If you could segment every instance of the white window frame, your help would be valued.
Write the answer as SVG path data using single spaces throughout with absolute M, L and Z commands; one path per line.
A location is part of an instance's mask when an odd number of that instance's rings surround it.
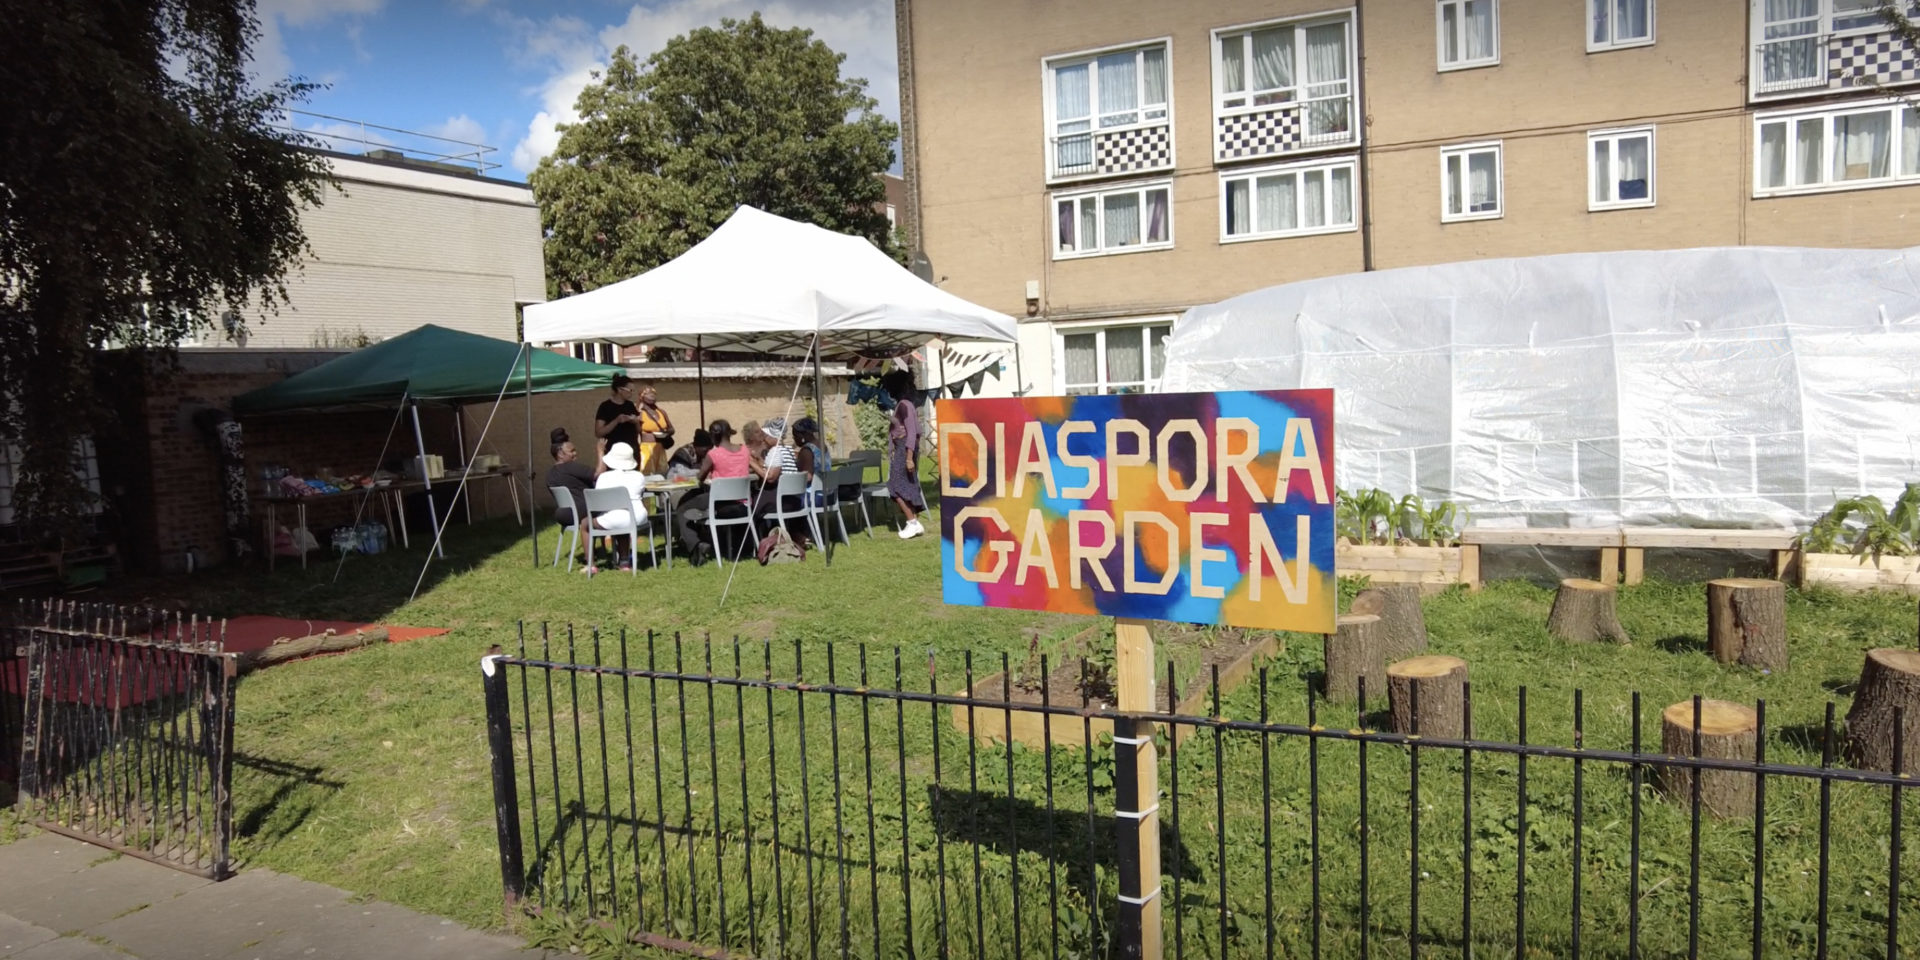
M 1585 24 L 1587 51 L 1593 53 L 1636 48 L 1655 45 L 1657 33 L 1657 0 L 1647 0 L 1647 37 L 1618 40 L 1615 0 L 1587 0 L 1587 17 Z M 1606 9 L 1608 13 L 1608 26 L 1610 37 L 1607 41 L 1596 41 L 1593 36 L 1593 27 L 1600 9 Z
M 1055 324 L 1053 328 L 1055 366 L 1054 381 L 1060 395 L 1069 395 L 1073 389 L 1097 388 L 1097 395 L 1111 395 L 1115 384 L 1110 381 L 1107 363 L 1106 342 L 1108 334 L 1118 331 L 1137 331 L 1142 340 L 1144 381 L 1137 382 L 1141 393 L 1155 393 L 1164 374 L 1164 365 L 1157 375 L 1153 368 L 1151 330 L 1156 327 L 1168 327 L 1168 340 L 1177 317 L 1168 315 L 1113 321 L 1106 320 L 1067 324 Z M 1095 334 L 1097 384 L 1069 384 L 1066 377 L 1066 338 L 1070 336 Z M 1134 386 L 1135 381 L 1127 381 L 1119 386 Z
M 1507 198 L 1504 183 L 1504 156 L 1503 141 L 1482 141 L 1444 147 L 1439 151 L 1440 169 L 1440 206 L 1442 223 L 1464 222 L 1503 219 Z M 1448 160 L 1454 156 L 1462 157 L 1462 177 L 1470 175 L 1470 155 L 1491 151 L 1495 158 L 1496 210 L 1450 214 L 1447 207 L 1448 195 Z
M 1232 25 L 1211 30 L 1209 38 L 1212 100 L 1215 123 L 1224 118 L 1293 107 L 1304 112 L 1314 103 L 1345 99 L 1348 103 L 1348 140 L 1302 147 L 1298 152 L 1320 149 L 1348 149 L 1361 141 L 1363 124 L 1359 98 L 1356 15 L 1353 7 L 1299 16 Z M 1223 104 L 1231 96 L 1222 90 L 1226 76 L 1221 54 L 1222 40 L 1235 35 L 1246 35 L 1274 27 L 1292 27 L 1297 31 L 1295 55 L 1296 75 L 1291 99 L 1254 105 L 1251 44 L 1247 43 L 1243 59 L 1246 88 L 1237 95 L 1246 103 L 1230 107 Z M 1310 84 L 1305 78 L 1305 29 L 1339 23 L 1346 28 L 1346 92 L 1340 95 L 1308 97 L 1308 87 L 1328 86 L 1332 83 Z
M 1920 184 L 1920 173 L 1906 174 L 1900 170 L 1904 150 L 1902 141 L 1905 133 L 1901 110 L 1920 110 L 1901 98 L 1879 98 L 1812 109 L 1774 111 L 1754 115 L 1752 135 L 1752 197 L 1760 198 L 1840 192 Z M 1888 175 L 1880 178 L 1837 181 L 1831 179 L 1833 156 L 1837 143 L 1834 133 L 1835 120 L 1840 117 L 1876 112 L 1890 112 Z M 1822 123 L 1821 176 L 1817 184 L 1797 185 L 1792 183 L 1797 157 L 1793 147 L 1798 121 L 1818 118 Z M 1764 184 L 1762 141 L 1764 127 L 1775 123 L 1785 123 L 1787 157 L 1786 184 L 1772 188 Z
M 1587 178 L 1585 187 L 1590 212 L 1653 207 L 1657 205 L 1657 146 L 1654 125 L 1645 125 L 1636 127 L 1589 131 L 1587 141 Z M 1594 200 L 1592 189 L 1596 175 L 1594 153 L 1594 145 L 1601 143 L 1609 144 L 1608 161 L 1611 168 L 1617 163 L 1619 141 L 1645 137 L 1647 142 L 1648 168 L 1647 175 L 1647 197 L 1620 201 L 1617 197 L 1606 201 Z M 1611 193 L 1617 195 L 1619 180 L 1610 168 L 1608 180 Z
M 601 341 L 568 341 L 568 354 L 575 359 L 607 365 L 620 365 L 620 348 L 613 343 Z
M 1041 61 L 1044 125 L 1043 136 L 1046 183 L 1056 183 L 1101 176 L 1096 162 L 1089 170 L 1066 173 L 1059 173 L 1056 158 L 1059 139 L 1055 82 L 1056 70 L 1094 62 L 1105 56 L 1130 51 L 1138 54 L 1157 47 L 1162 50 L 1167 72 L 1165 114 L 1151 118 L 1146 117 L 1144 60 L 1139 58 L 1137 74 L 1140 96 L 1139 121 L 1102 128 L 1098 111 L 1099 94 L 1097 69 L 1089 70 L 1089 129 L 1085 134 L 1091 138 L 1124 131 L 1165 126 L 1169 128 L 1169 157 L 1165 169 L 1174 168 L 1177 160 L 1177 139 L 1172 136 L 1175 108 L 1173 45 L 1171 35 L 1151 39 L 1045 57 Z
M 1219 175 L 1219 207 L 1220 243 L 1225 244 L 1353 232 L 1357 230 L 1361 188 L 1356 157 L 1344 157 L 1336 159 L 1291 163 L 1225 171 Z M 1241 180 L 1256 181 L 1260 178 L 1283 174 L 1295 174 L 1302 179 L 1306 173 L 1322 171 L 1330 188 L 1326 196 L 1331 199 L 1332 170 L 1347 168 L 1353 196 L 1348 207 L 1353 221 L 1346 223 L 1261 232 L 1256 230 L 1237 235 L 1228 233 L 1230 221 L 1230 182 Z M 1305 191 L 1296 186 L 1296 223 L 1304 223 Z M 1258 203 L 1251 192 L 1257 188 L 1250 183 L 1250 203 Z
M 1122 184 L 1056 191 L 1048 194 L 1049 233 L 1053 260 L 1069 260 L 1171 249 L 1175 242 L 1174 203 L 1171 178 L 1146 181 L 1135 181 Z M 1108 247 L 1104 245 L 1092 249 L 1068 251 L 1060 250 L 1059 205 L 1068 201 L 1078 202 L 1092 198 L 1096 211 L 1096 227 L 1103 242 L 1106 236 L 1106 197 L 1124 193 L 1136 193 L 1139 199 L 1141 242 L 1126 246 Z M 1166 190 L 1168 195 L 1166 233 L 1166 240 L 1150 242 L 1146 239 L 1150 223 L 1146 195 L 1154 190 Z M 1075 222 L 1077 229 L 1079 213 L 1076 205 Z
M 1435 0 L 1435 15 L 1436 59 L 1440 72 L 1474 69 L 1500 65 L 1502 51 L 1499 0 L 1486 0 L 1491 5 L 1492 35 L 1492 55 L 1486 58 L 1448 62 L 1445 57 L 1447 39 L 1443 8 L 1450 6 L 1459 6 L 1463 15 L 1466 0 Z M 1456 22 L 1464 26 L 1465 17 L 1457 17 Z M 1463 35 L 1461 46 L 1465 47 Z

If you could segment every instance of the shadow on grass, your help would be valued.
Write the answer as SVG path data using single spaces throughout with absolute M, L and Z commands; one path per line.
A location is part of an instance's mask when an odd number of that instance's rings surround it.
M 339 557 L 323 550 L 311 554 L 304 569 L 297 558 L 280 558 L 271 573 L 258 561 L 251 565 L 223 567 L 192 575 L 130 577 L 102 588 L 94 597 L 105 602 L 188 610 L 204 616 L 231 617 L 252 614 L 377 623 L 408 602 L 419 580 L 419 596 L 425 596 L 443 582 L 484 565 L 513 549 L 526 550 L 527 527 L 509 517 L 477 522 L 470 526 L 457 521 L 447 527 L 443 543 L 446 556 L 427 564 L 431 533 L 415 534 L 410 550 L 395 545 L 382 554 Z M 542 516 L 538 559 L 543 569 L 551 558 L 555 527 Z M 535 551 L 524 555 L 531 568 Z
M 1693 635 L 1671 635 L 1653 641 L 1653 646 L 1663 652 L 1673 654 L 1705 654 L 1708 648 L 1705 637 Z
M 235 767 L 242 775 L 267 779 L 273 782 L 272 791 L 260 802 L 246 809 L 235 826 L 235 836 L 255 840 L 267 845 L 289 836 L 303 826 L 325 797 L 345 788 L 345 783 L 323 776 L 325 768 L 295 764 L 237 753 L 234 758 Z M 319 788 L 316 792 L 302 787 Z
M 1110 816 L 1087 817 L 1085 811 L 1054 810 L 1050 815 L 1045 806 L 996 794 L 929 786 L 927 792 L 939 835 L 957 848 L 977 845 L 1000 856 L 1010 856 L 1015 852 L 1036 853 L 1065 871 L 1064 882 L 1071 887 L 1086 887 L 1097 873 L 1119 870 L 1116 852 L 1120 819 Z M 1168 819 L 1163 815 L 1159 821 L 1162 873 L 1191 883 L 1205 879 L 1193 863 L 1193 856 L 1173 833 Z M 960 869 L 969 869 L 971 864 L 961 863 Z M 951 849 L 948 863 L 955 863 Z
M 1096 877 L 1120 869 L 1115 852 L 1120 820 L 1108 815 L 1086 816 L 1084 809 L 1047 811 L 1045 806 L 996 794 L 928 787 L 929 805 L 939 837 L 945 842 L 948 876 L 963 877 L 973 869 L 972 846 L 1006 859 L 1016 852 L 1037 854 L 1058 869 L 1058 882 L 1071 889 L 1094 886 Z M 682 844 L 741 843 L 744 839 L 730 831 L 717 838 L 713 830 L 590 809 L 574 800 L 550 830 L 542 830 L 537 848 L 530 834 L 522 838 L 532 855 L 526 860 L 526 882 L 531 889 L 560 876 L 603 872 L 609 862 L 619 870 L 629 869 L 634 857 L 654 858 L 664 845 L 669 858 L 686 849 Z M 779 849 L 787 855 L 809 857 L 821 866 L 898 873 L 898 851 L 882 850 L 875 865 L 857 851 L 834 852 L 820 847 L 829 842 L 831 814 L 816 810 L 813 819 L 816 847 L 811 852 L 800 842 L 801 818 L 790 814 L 782 827 Z M 1160 823 L 1162 873 L 1190 882 L 1204 881 L 1191 852 L 1181 845 L 1164 817 Z M 774 824 L 769 820 L 754 825 L 754 846 L 771 845 Z

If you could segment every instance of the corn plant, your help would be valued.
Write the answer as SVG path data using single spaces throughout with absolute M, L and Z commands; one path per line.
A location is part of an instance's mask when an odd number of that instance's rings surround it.
M 1908 483 L 1890 511 L 1879 497 L 1869 494 L 1837 500 L 1831 509 L 1820 516 L 1800 538 L 1801 549 L 1817 553 L 1847 552 L 1857 556 L 1870 556 L 1877 564 L 1883 556 L 1908 556 L 1920 551 L 1920 483 Z

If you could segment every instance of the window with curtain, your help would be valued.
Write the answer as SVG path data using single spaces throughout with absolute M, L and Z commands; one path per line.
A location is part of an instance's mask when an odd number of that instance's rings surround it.
M 1093 255 L 1168 246 L 1172 243 L 1170 186 L 1163 183 L 1055 197 L 1055 258 Z
M 1236 172 L 1222 176 L 1223 218 L 1223 240 L 1262 239 L 1354 230 L 1356 164 L 1350 157 L 1336 161 Z
M 1599 210 L 1654 205 L 1653 128 L 1641 128 L 1632 130 L 1594 132 L 1589 134 L 1590 183 L 1589 210 Z
M 1087 331 L 1064 332 L 1059 337 L 1064 394 L 1069 395 L 1146 393 L 1163 372 L 1166 340 L 1172 325 L 1162 323 L 1105 327 Z
M 1437 15 L 1439 67 L 1443 70 L 1496 64 L 1499 60 L 1498 39 L 1497 0 L 1437 0 Z
M 1336 19 L 1321 18 L 1260 25 L 1217 34 L 1215 49 L 1216 109 L 1223 111 L 1247 110 L 1306 100 L 1309 135 L 1350 132 L 1351 18 L 1344 15 Z
M 1442 222 L 1498 218 L 1503 216 L 1501 144 L 1468 145 L 1443 149 L 1441 153 L 1443 181 Z
M 1093 57 L 1065 58 L 1049 63 L 1048 74 L 1051 93 L 1049 104 L 1054 174 L 1061 176 L 1094 171 L 1093 133 L 1098 130 L 1109 130 L 1166 121 L 1171 90 L 1164 43 L 1136 49 L 1109 53 Z
M 1920 111 L 1898 102 L 1842 110 L 1764 115 L 1756 120 L 1755 190 L 1760 194 L 1879 185 L 1920 179 Z
M 1587 48 L 1591 51 L 1647 45 L 1653 42 L 1653 0 L 1587 0 L 1591 27 Z

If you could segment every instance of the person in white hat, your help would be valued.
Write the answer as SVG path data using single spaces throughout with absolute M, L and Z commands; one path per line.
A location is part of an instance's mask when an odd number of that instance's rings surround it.
M 637 513 L 633 518 L 637 527 L 645 528 L 649 522 L 643 499 L 645 479 L 640 470 L 633 447 L 625 442 L 617 442 L 610 446 L 603 459 L 604 470 L 595 481 L 595 489 L 622 488 L 628 491 Z M 627 511 L 614 510 L 602 513 L 596 519 L 596 525 L 604 527 L 624 527 L 630 518 Z M 616 551 L 617 556 L 626 557 L 628 553 Z M 627 568 L 623 560 L 622 569 Z

